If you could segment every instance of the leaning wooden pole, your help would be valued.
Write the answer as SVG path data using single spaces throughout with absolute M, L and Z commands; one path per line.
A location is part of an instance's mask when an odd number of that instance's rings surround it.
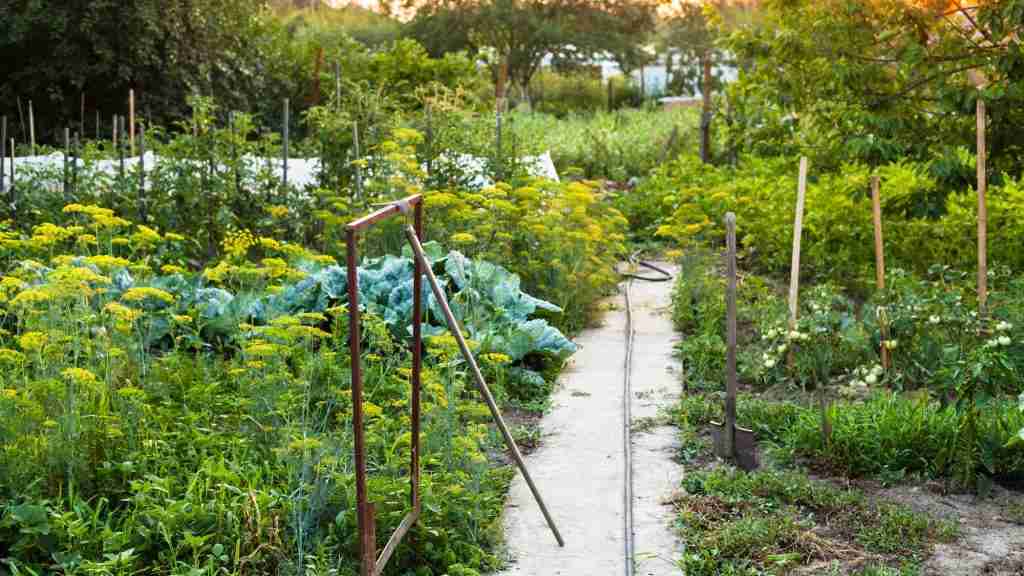
M 872 176 L 871 181 L 872 204 L 876 263 L 876 288 L 880 291 L 885 290 L 885 270 L 883 237 L 880 202 L 880 182 L 878 176 Z M 888 339 L 888 331 L 887 326 L 880 326 L 881 334 L 880 356 L 882 367 L 887 370 L 890 365 L 889 351 L 885 344 Z
M 789 328 L 791 332 L 797 330 L 798 312 L 798 300 L 801 244 L 808 166 L 808 161 L 806 157 L 801 157 L 799 169 L 799 176 L 796 207 L 795 212 L 790 284 L 788 301 L 789 309 Z M 795 358 L 792 344 L 788 352 L 787 362 L 790 367 L 794 364 Z
M 461 327 L 451 311 L 444 293 L 433 271 L 412 225 L 406 224 L 405 234 L 417 260 L 423 268 L 436 300 L 443 312 L 450 331 L 457 341 L 462 354 L 468 365 L 479 390 L 514 459 L 558 544 L 564 548 L 565 543 L 533 480 L 511 433 L 507 427 L 495 401 L 485 381 L 474 357 L 462 333 Z
M 983 320 L 987 314 L 987 210 L 986 201 L 987 185 L 986 162 L 987 158 L 986 139 L 986 109 L 984 100 L 979 97 L 977 101 L 976 117 L 977 123 L 977 195 L 978 199 L 977 232 L 978 265 L 977 278 L 977 293 L 979 318 Z

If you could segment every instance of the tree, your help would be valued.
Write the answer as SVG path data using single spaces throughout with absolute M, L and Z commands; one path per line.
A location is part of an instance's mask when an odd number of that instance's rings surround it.
M 703 98 L 701 130 L 701 156 L 704 162 L 711 162 L 711 133 L 712 95 L 721 85 L 721 68 L 716 66 L 729 63 L 729 53 L 720 46 L 720 40 L 725 32 L 751 20 L 753 3 L 741 0 L 710 0 L 700 3 L 681 1 L 673 6 L 673 10 L 662 26 L 659 42 L 661 50 L 666 53 L 669 72 L 669 89 L 691 95 L 699 91 Z
M 106 120 L 115 112 L 124 113 L 128 88 L 134 88 L 139 98 L 139 110 L 151 112 L 157 119 L 180 116 L 186 109 L 186 95 L 197 92 L 216 95 L 224 102 L 239 98 L 239 88 L 252 84 L 258 67 L 253 57 L 261 23 L 259 16 L 263 3 L 259 0 L 135 0 L 131 2 L 100 0 L 70 2 L 62 0 L 0 0 L 0 53 L 17 56 L 0 59 L 0 92 L 13 96 L 0 101 L 0 114 L 17 115 L 17 101 L 33 100 L 42 124 L 54 135 L 64 123 L 79 116 L 80 95 L 84 95 L 90 116 L 97 109 Z
M 975 100 L 982 96 L 987 101 L 990 120 L 989 137 L 993 170 L 1020 174 L 1024 137 L 1016 127 L 1024 120 L 1024 58 L 1020 36 L 1024 23 L 1024 3 L 1020 0 L 925 0 L 914 3 L 897 0 L 770 0 L 765 3 L 764 25 L 747 27 L 730 36 L 727 44 L 731 52 L 752 64 L 740 78 L 744 90 L 795 119 L 806 144 L 820 149 L 822 157 L 837 159 L 852 157 L 876 164 L 907 156 L 931 160 L 939 150 L 973 142 Z
M 526 93 L 526 88 L 547 54 L 566 60 L 584 60 L 602 53 L 611 53 L 630 63 L 639 60 L 637 48 L 653 25 L 655 6 L 652 1 L 597 0 L 431 0 L 414 6 L 418 12 L 410 24 L 409 33 L 419 39 L 432 54 L 464 48 L 485 58 L 500 86 L 506 73 L 509 81 Z

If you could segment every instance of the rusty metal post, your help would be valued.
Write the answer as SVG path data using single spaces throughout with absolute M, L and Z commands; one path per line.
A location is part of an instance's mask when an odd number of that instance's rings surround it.
M 419 491 L 420 471 L 419 464 L 420 442 L 420 399 L 422 356 L 422 285 L 423 265 L 418 258 L 414 260 L 413 296 L 414 300 L 413 309 L 412 373 L 411 378 L 411 451 L 410 474 L 410 503 L 418 513 L 419 507 Z M 417 238 L 423 239 L 423 214 L 422 203 L 416 203 L 414 215 L 414 227 Z
M 376 549 L 375 506 L 370 502 L 367 487 L 366 451 L 362 405 L 363 386 L 361 364 L 361 338 L 358 283 L 358 237 L 359 231 L 391 216 L 408 213 L 409 207 L 414 206 L 414 232 L 422 235 L 423 226 L 422 197 L 417 195 L 386 206 L 369 215 L 348 224 L 346 231 L 347 241 L 347 264 L 353 418 L 358 532 L 359 540 L 360 576 L 380 576 L 399 544 L 417 522 L 420 514 L 420 399 L 422 356 L 422 266 L 419 261 L 414 262 L 416 273 L 413 283 L 414 301 L 412 315 L 413 324 L 411 392 L 411 423 L 410 496 L 412 509 L 403 519 L 378 556 Z
M 357 231 L 350 228 L 347 232 L 347 269 L 350 328 L 349 332 L 350 358 L 352 379 L 351 388 L 352 395 L 357 511 L 357 521 L 359 532 L 359 554 L 361 569 L 360 576 L 372 576 L 375 570 L 375 542 L 373 508 L 368 501 L 366 479 L 365 442 L 363 425 L 361 355 L 361 340 L 358 283 Z

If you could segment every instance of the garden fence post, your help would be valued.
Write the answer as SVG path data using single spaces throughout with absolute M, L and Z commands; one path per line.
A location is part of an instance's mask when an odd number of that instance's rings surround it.
M 806 157 L 801 157 L 800 163 L 796 209 L 795 214 L 789 297 L 789 328 L 790 332 L 796 331 L 798 318 L 798 299 L 801 243 L 808 167 L 808 161 Z M 787 365 L 791 370 L 796 360 L 793 349 L 793 340 L 792 337 L 787 358 Z
M 880 201 L 880 181 L 878 176 L 871 176 L 872 205 L 876 262 L 876 286 L 879 291 L 885 291 L 885 269 L 883 236 Z M 887 325 L 880 323 L 880 358 L 883 369 L 888 370 L 890 366 L 890 360 L 889 351 L 885 344 L 889 337 Z
M 9 201 L 10 211 L 14 222 L 17 223 L 17 202 L 16 177 L 15 161 L 16 153 L 15 141 L 12 137 L 10 140 L 10 165 L 11 171 L 9 191 Z
M 70 186 L 69 173 L 70 145 L 70 131 L 67 125 L 64 129 L 64 143 L 63 166 L 63 195 L 65 203 L 67 203 L 69 196 L 69 190 Z
M 283 104 L 283 141 L 282 158 L 283 162 L 282 167 L 282 178 L 283 192 L 287 194 L 286 190 L 288 185 L 288 170 L 289 148 L 289 99 L 285 97 Z
M 36 151 L 35 126 L 33 104 L 32 100 L 28 100 L 29 129 L 30 135 L 30 155 L 35 155 Z
M 363 186 L 361 168 L 361 158 L 359 134 L 358 121 L 353 121 L 353 145 L 355 157 L 355 183 L 356 199 L 361 200 L 363 199 Z
M 6 152 L 7 130 L 7 117 L 3 115 L 0 119 L 0 192 L 6 192 L 5 175 Z
M 979 318 L 984 324 L 987 314 L 987 212 L 986 201 L 987 185 L 986 162 L 987 157 L 986 142 L 986 106 L 984 100 L 979 97 L 977 101 L 976 119 L 977 123 L 977 193 L 978 199 L 977 232 L 978 265 L 977 280 L 977 295 L 979 310 Z
M 134 89 L 129 89 L 129 128 L 128 132 L 129 138 L 129 149 L 130 155 L 135 155 L 135 102 Z
M 72 143 L 72 148 L 71 167 L 72 173 L 71 190 L 73 194 L 77 193 L 78 175 L 78 160 L 80 152 L 80 136 L 76 131 Z
M 140 223 L 144 224 L 147 219 L 146 200 L 144 191 L 145 181 L 145 155 L 146 149 L 145 140 L 144 125 L 140 124 L 139 131 L 139 147 L 140 151 L 139 158 L 138 204 L 138 211 Z

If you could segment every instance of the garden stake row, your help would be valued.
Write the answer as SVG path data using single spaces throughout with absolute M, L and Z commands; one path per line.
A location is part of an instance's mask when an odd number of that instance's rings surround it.
M 398 214 L 408 216 L 409 207 L 414 207 L 414 224 L 412 228 L 415 237 L 421 237 L 423 229 L 422 196 L 415 195 L 381 209 L 347 225 L 347 271 L 349 306 L 349 328 L 357 509 L 357 524 L 359 536 L 359 548 L 360 576 L 377 576 L 381 574 L 397 546 L 420 517 L 419 469 L 420 397 L 422 361 L 422 284 L 423 266 L 418 258 L 414 263 L 412 323 L 413 321 L 411 386 L 410 495 L 411 511 L 405 516 L 378 556 L 376 552 L 376 539 L 374 506 L 369 500 L 367 489 L 366 453 L 363 423 L 363 384 L 361 366 L 361 345 L 358 276 L 358 233 L 375 223 Z
M 508 428 L 462 333 L 461 327 L 451 311 L 446 297 L 425 255 L 416 229 L 407 224 L 405 234 L 413 250 L 417 265 L 416 277 L 418 282 L 420 273 L 425 273 L 434 295 L 444 314 L 449 330 L 458 343 L 461 352 L 468 365 L 480 392 L 502 436 L 556 540 L 561 548 L 565 543 L 546 506 L 528 470 L 516 443 Z M 398 206 L 403 212 L 408 213 L 408 205 L 404 201 Z
M 732 459 L 743 469 L 749 471 L 756 469 L 759 465 L 756 443 L 753 431 L 736 426 L 736 409 L 738 385 L 737 380 L 737 333 L 736 300 L 737 279 L 736 262 L 736 215 L 729 211 L 725 217 L 727 245 L 727 346 L 725 410 L 723 423 L 711 422 L 714 452 L 719 458 Z

